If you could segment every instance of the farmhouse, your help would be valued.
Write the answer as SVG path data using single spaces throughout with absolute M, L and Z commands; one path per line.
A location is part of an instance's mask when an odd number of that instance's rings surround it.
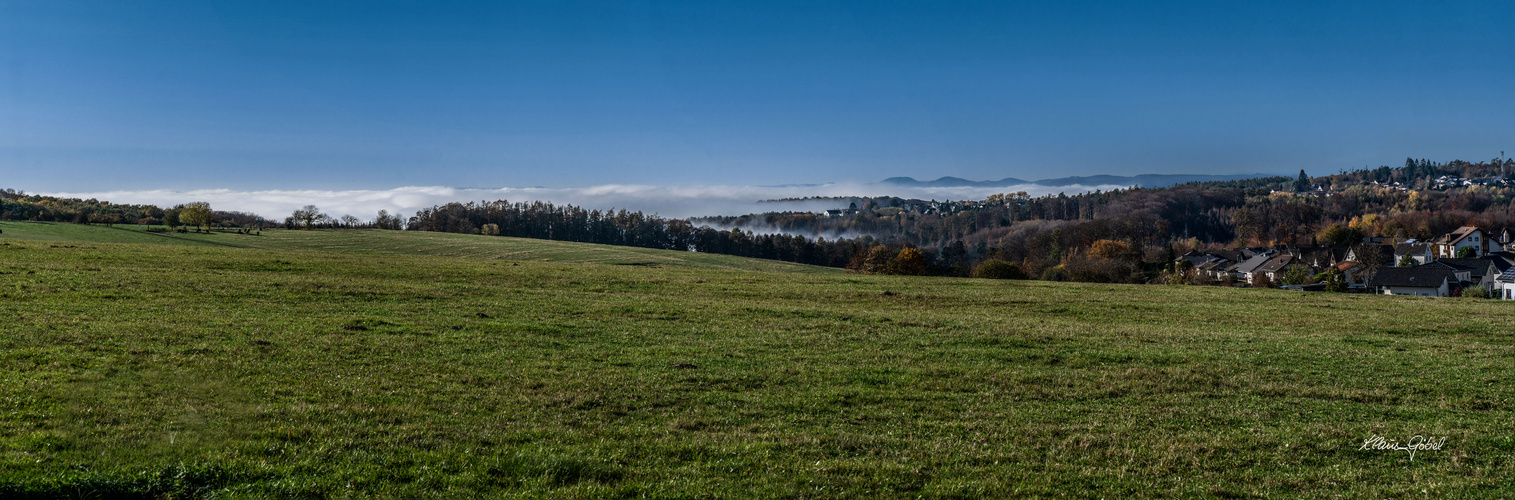
M 1443 297 L 1450 296 L 1457 285 L 1457 278 L 1450 270 L 1443 267 L 1426 267 L 1404 268 L 1391 267 L 1380 269 L 1368 282 L 1369 288 L 1380 294 Z

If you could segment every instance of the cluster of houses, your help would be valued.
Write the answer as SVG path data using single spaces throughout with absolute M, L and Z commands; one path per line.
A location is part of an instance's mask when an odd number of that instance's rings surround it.
M 1462 178 L 1458 176 L 1444 175 L 1433 180 L 1434 187 L 1442 189 L 1456 187 L 1461 187 L 1477 185 L 1508 185 L 1508 181 L 1501 177 L 1467 178 Z
M 1311 276 L 1333 269 L 1340 271 L 1350 291 L 1384 294 L 1445 297 L 1459 295 L 1465 290 L 1480 288 L 1494 298 L 1515 301 L 1515 242 L 1509 229 L 1492 232 L 1473 226 L 1466 226 L 1428 242 L 1408 241 L 1393 244 L 1382 238 L 1365 238 L 1367 245 L 1349 248 L 1336 246 L 1288 246 L 1272 249 L 1247 249 L 1202 252 L 1192 251 L 1178 257 L 1178 261 L 1216 282 L 1249 286 L 1280 282 L 1291 266 L 1306 266 Z M 1324 290 L 1325 283 L 1292 286 L 1301 290 Z M 1363 256 L 1356 253 L 1364 248 L 1379 252 L 1377 256 Z M 1368 269 L 1364 261 L 1383 263 L 1376 269 Z
M 893 205 L 905 213 L 916 213 L 924 215 L 940 214 L 951 214 L 973 209 L 981 208 L 982 203 L 974 201 L 947 201 L 943 202 L 914 200 L 905 200 Z M 834 209 L 826 210 L 820 214 L 829 217 L 839 217 L 855 215 L 861 210 L 854 201 L 847 209 Z

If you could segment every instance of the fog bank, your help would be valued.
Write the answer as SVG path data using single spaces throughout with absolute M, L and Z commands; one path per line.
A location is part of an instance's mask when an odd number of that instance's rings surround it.
M 249 212 L 278 221 L 304 205 L 315 205 L 331 216 L 351 215 L 368 220 L 381 209 L 408 217 L 420 209 L 451 202 L 508 200 L 512 202 L 537 201 L 576 205 L 591 209 L 625 209 L 675 218 L 725 215 L 729 216 L 776 211 L 818 211 L 844 207 L 831 200 L 761 201 L 788 198 L 819 197 L 870 197 L 891 196 L 929 200 L 980 200 L 992 194 L 1025 191 L 1034 196 L 1113 189 L 1121 186 L 1042 186 L 1030 184 L 1006 187 L 919 187 L 864 183 L 831 183 L 814 185 L 768 186 L 686 186 L 606 185 L 578 188 L 508 188 L 492 189 L 410 186 L 381 190 L 253 190 L 213 189 L 187 190 L 129 190 L 82 192 L 49 192 L 40 194 L 132 204 L 150 204 L 166 207 L 192 201 L 207 201 L 217 210 Z

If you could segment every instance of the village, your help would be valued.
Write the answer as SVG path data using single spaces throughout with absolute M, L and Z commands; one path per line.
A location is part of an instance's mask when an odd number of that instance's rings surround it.
M 1326 245 L 1208 251 L 1193 250 L 1177 257 L 1175 264 L 1214 284 L 1241 287 L 1280 287 L 1300 291 L 1327 291 L 1334 275 L 1346 292 L 1433 297 L 1477 296 L 1515 301 L 1515 243 L 1509 229 L 1490 231 L 1474 226 L 1465 226 L 1429 241 L 1365 236 L 1363 245 L 1352 247 Z M 1309 276 L 1308 283 L 1292 283 L 1299 276 Z M 1358 255 L 1376 249 L 1379 255 Z M 1291 272 L 1295 273 L 1295 279 L 1288 279 Z

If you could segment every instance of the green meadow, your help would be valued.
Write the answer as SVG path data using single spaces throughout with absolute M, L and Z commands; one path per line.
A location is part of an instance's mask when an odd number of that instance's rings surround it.
M 835 270 L 726 256 L 484 236 L 364 230 L 156 235 L 132 228 L 0 222 L 0 498 L 359 498 L 363 497 L 716 498 L 917 498 L 1048 497 L 1159 498 L 1495 498 L 1515 496 L 1515 305 L 1509 302 L 1228 289 L 851 275 Z M 1373 435 L 1402 443 L 1417 435 L 1446 439 L 1438 450 L 1361 450 Z

